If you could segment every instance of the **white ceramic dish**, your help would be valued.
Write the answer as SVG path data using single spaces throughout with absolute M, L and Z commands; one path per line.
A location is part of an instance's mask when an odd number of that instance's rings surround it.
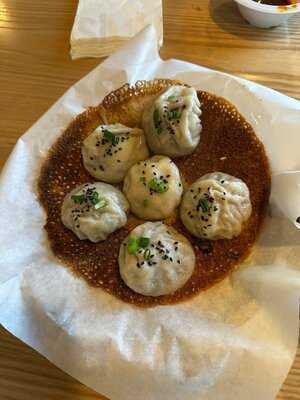
M 291 16 L 299 12 L 300 12 L 300 3 L 282 8 L 281 7 L 263 4 L 258 3 L 252 0 L 233 0 L 237 3 L 239 10 L 244 18 L 252 25 L 262 28 L 269 28 L 281 25 L 285 23 Z

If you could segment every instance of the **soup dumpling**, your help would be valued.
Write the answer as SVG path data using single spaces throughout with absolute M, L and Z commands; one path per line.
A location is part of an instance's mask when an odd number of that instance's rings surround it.
M 137 162 L 145 159 L 150 155 L 146 143 L 144 132 L 140 129 L 127 127 L 121 124 L 114 124 L 112 125 L 100 125 L 84 140 L 82 148 L 83 163 L 88 172 L 96 179 L 110 183 L 116 183 L 121 182 L 129 169 L 133 165 Z
M 143 118 L 143 128 L 146 134 L 148 144 L 152 151 L 157 154 L 163 154 L 172 157 L 178 157 L 190 154 L 194 151 L 200 140 L 200 135 L 202 128 L 200 118 L 201 112 L 199 100 L 195 89 L 177 85 L 169 87 L 166 91 L 159 95 L 150 107 L 144 111 Z
M 244 225 L 250 216 L 252 209 L 248 187 L 242 180 L 227 174 L 220 172 L 214 172 L 203 176 L 192 184 L 183 196 L 180 213 L 182 221 L 188 230 L 195 236 L 201 238 L 214 240 L 219 239 L 232 239 L 240 234 Z
M 119 255 L 119 262 L 120 274 L 126 285 L 136 292 L 146 296 L 157 296 L 166 295 L 174 292 L 183 286 L 191 276 L 193 272 L 195 264 L 195 255 L 192 247 L 187 239 L 173 228 L 166 225 L 161 222 L 148 222 L 136 227 L 124 241 L 121 245 Z
M 131 211 L 139 217 L 143 219 L 158 220 L 166 218 L 170 216 L 180 202 L 183 190 L 180 176 L 178 168 L 170 158 L 163 156 L 154 156 L 154 157 L 136 164 L 130 169 L 125 178 L 123 190 L 130 204 Z
M 121 191 L 110 185 L 105 183 L 95 182 L 97 183 L 89 183 L 81 185 L 70 192 L 65 198 L 62 206 L 61 217 L 63 224 L 68 228 L 73 231 L 76 236 L 81 240 L 88 239 L 93 242 L 103 241 L 112 233 L 123 226 L 127 223 L 127 213 L 129 209 L 129 204 Z

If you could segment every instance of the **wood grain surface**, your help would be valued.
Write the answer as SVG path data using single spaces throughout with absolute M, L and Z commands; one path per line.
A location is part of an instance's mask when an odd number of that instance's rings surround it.
M 69 37 L 77 5 L 76 0 L 0 0 L 0 170 L 17 140 L 69 87 L 99 63 L 100 59 L 86 59 L 71 61 L 69 54 Z M 249 26 L 240 16 L 232 0 L 164 0 L 164 18 L 165 40 L 161 53 L 163 58 L 178 58 L 234 74 L 269 86 L 291 96 L 300 99 L 300 17 L 293 17 L 286 26 L 268 30 L 262 30 Z M 87 400 L 104 398 L 76 381 L 54 366 L 43 357 L 0 327 L 0 400 Z M 294 364 L 277 399 L 284 400 L 300 399 L 300 351 L 299 348 Z

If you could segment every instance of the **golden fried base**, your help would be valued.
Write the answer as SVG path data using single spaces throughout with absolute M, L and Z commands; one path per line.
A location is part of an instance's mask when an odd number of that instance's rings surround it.
M 111 235 L 106 241 L 96 244 L 86 241 L 81 241 L 62 224 L 60 216 L 62 203 L 66 194 L 82 183 L 95 181 L 83 167 L 81 156 L 81 146 L 84 139 L 100 124 L 107 124 L 119 122 L 130 127 L 140 126 L 143 108 L 151 102 L 158 93 L 169 86 L 180 82 L 168 80 L 138 81 L 135 86 L 126 85 L 106 96 L 100 106 L 90 108 L 78 116 L 73 121 L 52 147 L 42 167 L 38 183 L 39 199 L 47 214 L 47 221 L 45 226 L 53 253 L 66 265 L 90 284 L 97 287 L 126 302 L 139 306 L 149 307 L 164 304 L 176 303 L 190 298 L 225 278 L 229 272 L 246 258 L 256 240 L 265 217 L 270 191 L 271 182 L 268 161 L 262 144 L 256 136 L 252 128 L 238 112 L 234 106 L 224 99 L 205 92 L 197 92 L 202 105 L 202 121 L 203 129 L 200 143 L 192 155 L 174 160 L 186 184 L 190 184 L 204 174 L 215 171 L 221 171 L 237 177 L 247 183 L 250 191 L 253 210 L 247 225 L 240 236 L 231 240 L 201 241 L 191 236 L 181 222 L 178 213 L 166 222 L 170 224 L 190 240 L 194 248 L 196 256 L 196 265 L 193 275 L 186 285 L 171 295 L 156 297 L 148 297 L 135 293 L 125 285 L 119 274 L 118 259 L 119 247 L 123 240 L 136 225 L 145 222 L 129 214 L 127 225 Z

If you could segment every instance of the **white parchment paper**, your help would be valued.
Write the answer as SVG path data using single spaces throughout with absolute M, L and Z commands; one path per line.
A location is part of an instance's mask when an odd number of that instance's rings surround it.
M 41 353 L 58 366 L 85 384 L 114 400 L 237 400 L 263 400 L 274 399 L 292 364 L 298 341 L 298 310 L 300 290 L 300 234 L 294 222 L 300 211 L 300 161 L 299 153 L 300 137 L 300 103 L 267 88 L 230 76 L 177 60 L 162 61 L 158 56 L 154 28 L 148 27 L 69 90 L 18 142 L 2 172 L 0 179 L 0 321 L 8 330 Z M 271 162 L 274 179 L 271 207 L 263 233 L 248 262 L 224 281 L 190 301 L 178 305 L 139 309 L 123 303 L 99 289 L 90 288 L 83 279 L 77 278 L 54 258 L 48 248 L 46 235 L 43 229 L 46 215 L 36 199 L 35 184 L 41 163 L 48 149 L 75 116 L 89 106 L 98 104 L 106 94 L 127 82 L 133 83 L 139 79 L 151 79 L 156 77 L 180 79 L 197 88 L 206 90 L 225 97 L 236 105 L 251 124 L 265 145 Z

